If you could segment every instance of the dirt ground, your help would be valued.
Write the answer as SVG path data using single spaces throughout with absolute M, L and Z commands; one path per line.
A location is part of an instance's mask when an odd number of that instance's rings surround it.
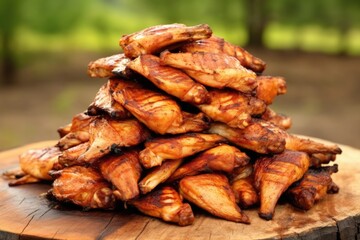
M 271 107 L 275 110 L 291 117 L 293 121 L 293 125 L 289 132 L 326 139 L 338 143 L 360 148 L 360 57 L 330 56 L 329 55 L 265 50 L 249 50 L 254 54 L 267 62 L 267 68 L 264 74 L 283 76 L 287 81 L 288 91 L 286 95 L 279 96 Z M 89 61 L 108 55 L 113 53 L 75 53 L 68 54 L 57 54 L 44 56 L 28 63 L 21 68 L 17 77 L 19 84 L 10 87 L 0 88 L 0 151 L 33 142 L 58 138 L 57 128 L 70 122 L 74 114 L 84 111 L 94 97 L 98 89 L 105 81 L 100 79 L 90 79 L 86 74 L 86 68 Z

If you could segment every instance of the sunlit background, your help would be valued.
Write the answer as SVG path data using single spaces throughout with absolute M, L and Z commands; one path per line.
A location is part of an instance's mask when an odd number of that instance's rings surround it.
M 278 97 L 273 105 L 275 110 L 292 117 L 294 123 L 290 132 L 321 138 L 360 148 L 360 0 L 305 0 L 301 1 L 289 0 L 185 0 L 179 1 L 165 0 L 0 0 L 1 57 L 0 88 L 0 151 L 32 142 L 58 138 L 57 128 L 70 122 L 73 115 L 85 110 L 93 99 L 99 87 L 104 83 L 106 79 L 91 79 L 86 75 L 87 65 L 91 60 L 121 52 L 118 42 L 122 35 L 131 33 L 153 25 L 177 22 L 192 25 L 203 23 L 209 24 L 215 34 L 224 38 L 228 41 L 243 47 L 268 63 L 264 75 L 276 75 L 285 77 L 288 84 L 288 94 Z

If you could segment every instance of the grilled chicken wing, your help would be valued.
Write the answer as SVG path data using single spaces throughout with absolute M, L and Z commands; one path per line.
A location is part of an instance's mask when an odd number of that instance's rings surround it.
M 336 154 L 330 153 L 315 153 L 310 155 L 311 162 L 311 166 L 314 167 L 319 167 L 323 164 L 327 164 L 331 162 L 336 160 Z
M 181 42 L 192 41 L 201 39 L 208 38 L 212 35 L 212 31 L 208 25 L 204 24 L 193 26 L 187 26 L 183 24 L 178 24 L 174 23 L 176 24 L 161 25 L 150 27 L 138 32 L 127 35 L 122 36 L 119 43 L 123 50 L 126 56 L 130 58 L 135 58 L 143 54 L 150 54 L 157 53 L 169 46 Z
M 107 57 L 101 58 L 97 60 L 93 61 L 88 64 L 88 74 L 90 77 L 103 78 L 110 78 L 116 76 L 126 76 L 126 71 L 125 71 L 127 63 L 131 60 L 124 55 L 126 54 L 120 53 L 122 54 L 118 54 Z
M 119 155 L 107 155 L 101 159 L 99 165 L 102 176 L 107 180 L 113 184 L 116 189 L 113 193 L 116 198 L 122 201 L 127 201 L 136 197 L 139 195 L 139 191 L 138 182 L 140 178 L 142 171 L 138 156 L 138 152 L 135 150 L 128 150 L 130 151 L 123 152 Z
M 168 180 L 169 182 L 177 180 L 187 176 L 195 175 L 204 172 L 222 171 L 228 173 L 232 172 L 234 168 L 246 165 L 250 159 L 247 155 L 235 147 L 225 144 L 223 144 L 200 153 L 198 156 L 179 167 L 171 176 Z
M 90 105 L 87 110 L 88 115 L 101 115 L 106 114 L 112 118 L 121 119 L 125 119 L 130 117 L 131 115 L 121 104 L 114 100 L 112 94 L 117 88 L 119 80 L 109 79 L 107 83 L 102 86 L 97 93 L 94 100 Z
M 334 164 L 333 166 L 329 166 L 318 168 L 313 169 L 309 169 L 305 174 L 302 179 L 297 182 L 290 187 L 287 192 L 287 196 L 290 200 L 294 206 L 305 210 L 309 210 L 318 201 L 324 198 L 330 188 L 331 188 L 332 184 L 331 174 L 338 172 L 338 165 Z
M 190 133 L 168 138 L 159 138 L 151 140 L 145 143 L 145 149 L 140 152 L 140 161 L 145 168 L 149 168 L 161 165 L 164 160 L 171 159 L 178 159 L 190 156 L 201 151 L 208 149 L 217 145 L 218 144 L 226 141 L 224 138 L 216 134 Z
M 89 127 L 90 123 L 94 121 L 97 118 L 93 116 L 90 116 L 84 113 L 81 113 L 74 116 L 71 123 L 69 125 L 69 131 L 63 136 L 59 140 L 56 146 L 60 148 L 61 150 L 65 150 L 85 142 L 89 141 L 90 137 L 89 132 Z
M 138 183 L 139 187 L 142 194 L 145 194 L 151 191 L 157 186 L 161 183 L 165 182 L 183 162 L 183 159 L 175 159 L 177 160 L 166 161 L 160 166 L 155 167 Z
M 192 176 L 188 176 L 182 179 L 179 184 L 179 189 L 180 193 L 184 198 L 209 212 L 211 214 L 224 219 L 236 222 L 246 223 L 250 223 L 249 218 L 242 212 L 238 206 L 235 201 L 235 197 L 230 185 L 227 179 L 224 175 L 220 174 L 212 173 L 203 174 Z
M 140 56 L 128 64 L 128 67 L 142 75 L 148 79 L 159 88 L 171 95 L 176 97 L 185 102 L 193 103 L 198 104 L 204 103 L 208 101 L 208 92 L 204 86 L 192 80 L 188 75 L 181 71 L 172 67 L 164 66 L 160 64 L 160 59 L 156 56 L 148 54 Z
M 287 90 L 286 82 L 284 78 L 280 77 L 268 76 L 260 76 L 258 77 L 257 78 L 256 97 L 262 100 L 268 105 L 272 104 L 273 101 L 276 96 L 283 94 L 285 94 Z
M 162 134 L 168 133 L 172 134 L 176 134 L 188 132 L 193 132 L 201 131 L 208 128 L 208 121 L 203 114 L 196 115 L 188 114 L 184 114 L 176 102 L 168 96 L 155 91 L 139 87 L 140 88 L 132 87 L 128 87 L 113 93 L 115 100 L 119 102 L 128 110 L 140 121 L 146 125 L 147 127 L 156 132 Z
M 238 60 L 231 56 L 221 53 L 198 52 L 190 53 L 171 53 L 168 51 L 163 51 L 160 56 L 162 64 L 181 69 L 191 77 L 197 81 L 207 86 L 217 88 L 222 88 L 229 87 L 245 93 L 251 92 L 256 86 L 256 74 L 250 70 L 244 68 Z
M 50 147 L 38 149 L 33 149 L 23 152 L 19 157 L 21 172 L 18 171 L 5 173 L 8 177 L 12 178 L 16 177 L 16 179 L 10 181 L 8 185 L 13 186 L 19 185 L 38 182 L 42 180 L 52 180 L 52 178 L 49 174 L 49 171 L 53 169 L 54 164 L 58 163 L 58 158 L 61 154 L 60 148 L 53 146 L 55 147 Z M 10 176 L 13 174 L 18 176 Z
M 265 110 L 266 106 L 263 101 L 236 91 L 230 90 L 222 90 L 214 89 L 209 91 L 210 102 L 208 103 L 197 105 L 199 109 L 215 121 L 219 121 L 225 123 L 231 127 L 244 128 L 249 125 L 252 116 L 258 115 L 262 114 Z
M 238 46 L 232 44 L 226 41 L 222 38 L 213 35 L 209 38 L 187 43 L 180 47 L 180 51 L 185 52 L 201 52 L 224 53 L 231 56 L 236 58 L 240 61 L 241 65 L 258 73 L 265 71 L 266 63 L 260 59 L 255 57 L 244 49 Z
M 98 119 L 90 124 L 90 130 L 89 128 L 90 138 L 90 146 L 84 154 L 80 155 L 77 161 L 85 163 L 91 163 L 100 157 L 110 152 L 113 148 L 120 147 L 125 147 L 134 146 L 146 140 L 150 136 L 150 132 L 140 122 L 135 119 L 122 120 L 122 121 L 109 120 L 102 118 L 104 119 Z
M 100 174 L 95 169 L 79 166 L 74 166 L 52 173 L 52 175 L 56 178 L 53 183 L 53 188 L 48 192 L 59 201 L 67 202 L 71 202 L 86 209 L 98 208 L 107 209 L 113 209 L 115 204 L 115 199 L 112 192 L 110 184 L 104 180 Z
M 265 111 L 261 116 L 261 120 L 262 119 L 269 122 L 282 129 L 286 130 L 290 128 L 292 124 L 292 122 L 291 118 L 283 114 L 279 114 L 275 112 L 275 111 L 268 107 L 267 107 Z
M 254 181 L 253 168 L 252 164 L 248 164 L 248 165 L 241 167 L 236 168 L 232 173 L 230 177 L 230 181 L 232 189 L 234 193 L 236 202 L 243 208 L 248 208 L 253 206 L 259 203 L 260 202 L 260 198 L 256 189 L 254 185 Z
M 278 153 L 282 152 L 285 148 L 285 140 L 283 136 L 278 134 L 270 129 L 261 125 L 259 122 L 253 121 L 250 125 L 243 129 L 236 128 L 232 128 L 225 124 L 221 123 L 212 123 L 210 127 L 209 132 L 221 135 L 227 139 L 231 142 L 240 147 L 255 151 L 255 152 L 264 154 L 273 153 Z
M 257 159 L 254 165 L 254 180 L 255 186 L 260 193 L 260 204 L 259 217 L 269 220 L 273 218 L 273 216 L 276 204 L 281 195 L 288 189 L 290 185 L 302 178 L 305 173 L 308 169 L 310 164 L 310 159 L 306 153 L 288 150 L 286 150 L 282 153 L 271 156 L 265 156 Z
M 183 203 L 182 198 L 174 189 L 168 186 L 165 186 L 150 193 L 138 199 L 130 201 L 129 204 L 134 206 L 141 212 L 147 215 L 154 217 L 159 218 L 167 222 L 172 222 L 176 223 L 181 226 L 185 226 L 190 225 L 194 222 L 194 216 L 191 207 L 188 203 Z
M 63 151 L 61 155 L 58 158 L 58 163 L 54 165 L 54 169 L 58 170 L 69 166 L 76 165 L 81 164 L 79 165 L 84 165 L 85 163 L 80 162 L 79 163 L 78 158 L 88 150 L 90 146 L 90 142 L 88 141 L 83 143 L 82 143 L 67 149 Z

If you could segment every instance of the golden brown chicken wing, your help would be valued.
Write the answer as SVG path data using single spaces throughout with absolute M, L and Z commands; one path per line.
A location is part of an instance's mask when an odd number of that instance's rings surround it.
M 169 182 L 177 180 L 187 176 L 195 175 L 204 172 L 222 171 L 228 173 L 233 172 L 234 168 L 244 166 L 249 162 L 250 158 L 244 153 L 235 147 L 226 144 L 222 144 L 201 153 L 193 159 L 192 159 L 181 166 L 174 172 L 168 180 Z
M 236 91 L 230 90 L 222 90 L 214 89 L 209 91 L 210 102 L 208 103 L 197 105 L 199 109 L 215 121 L 217 121 L 225 123 L 231 127 L 244 128 L 248 126 L 253 116 L 262 114 L 265 110 L 266 106 L 263 101 L 245 94 Z
M 87 113 L 92 116 L 97 115 L 101 115 L 106 114 L 112 118 L 121 119 L 125 119 L 130 117 L 131 115 L 121 104 L 114 100 L 112 94 L 116 89 L 117 91 L 118 82 L 120 81 L 113 79 L 109 79 L 107 83 L 102 86 L 97 93 L 94 100 L 90 105 L 87 110 Z
M 110 184 L 104 180 L 98 172 L 92 168 L 88 168 L 80 166 L 72 166 L 52 173 L 56 178 L 53 183 L 53 187 L 49 193 L 59 201 L 67 202 L 71 202 L 86 209 L 98 208 L 107 209 L 113 209 L 115 204 L 115 199 L 112 193 Z
M 149 141 L 145 143 L 145 149 L 141 151 L 139 155 L 140 161 L 145 168 L 149 168 L 161 165 L 163 161 L 170 159 L 178 159 L 190 156 L 201 151 L 208 149 L 217 145 L 218 144 L 226 141 L 224 138 L 216 134 L 190 133 L 172 137 L 167 137 L 154 139 Z
M 193 26 L 187 26 L 183 24 L 176 24 L 161 25 L 150 27 L 140 31 L 127 35 L 122 36 L 119 43 L 123 50 L 126 56 L 130 58 L 135 58 L 143 54 L 150 54 L 157 53 L 169 46 L 181 42 L 192 41 L 201 39 L 208 38 L 212 35 L 212 31 L 208 25 L 204 24 Z
M 145 194 L 151 191 L 161 183 L 165 182 L 174 172 L 180 165 L 183 161 L 183 159 L 174 159 L 176 160 L 166 161 L 160 166 L 155 167 L 148 173 L 146 175 L 139 183 L 139 187 L 142 194 Z
M 127 63 L 131 60 L 124 55 L 126 54 L 121 53 L 119 54 L 114 55 L 107 57 L 101 58 L 91 62 L 88 65 L 88 74 L 90 77 L 103 78 L 108 78 L 116 76 L 122 76 L 126 75 L 125 69 L 127 64 Z
M 256 88 L 256 74 L 250 70 L 244 68 L 238 60 L 231 56 L 221 53 L 198 52 L 190 53 L 171 53 L 168 51 L 163 51 L 160 56 L 162 64 L 181 69 L 191 77 L 197 81 L 207 86 L 221 89 L 227 87 L 246 93 L 250 92 Z
M 83 143 L 82 143 L 67 149 L 62 152 L 62 153 L 58 158 L 58 163 L 56 164 L 54 164 L 54 169 L 58 170 L 63 168 L 66 167 L 74 165 L 83 165 L 86 163 L 80 162 L 79 163 L 78 158 L 88 150 L 90 146 L 90 142 L 88 141 Z
M 90 145 L 88 149 L 84 153 L 79 156 L 77 160 L 77 164 L 91 163 L 118 147 L 128 147 L 137 145 L 142 142 L 149 138 L 150 134 L 147 128 L 135 119 L 131 119 L 118 121 L 109 119 L 102 118 L 96 120 L 90 124 L 89 135 L 90 133 Z
M 116 189 L 113 193 L 116 198 L 122 201 L 127 201 L 136 197 L 139 195 L 139 191 L 138 182 L 140 178 L 142 171 L 138 156 L 138 151 L 134 150 L 129 150 L 122 153 L 118 155 L 108 155 L 99 160 L 99 165 L 102 176 L 107 180 L 113 184 Z
M 179 190 L 181 195 L 187 200 L 191 202 L 204 209 L 213 215 L 230 221 L 245 223 L 250 223 L 249 218 L 242 212 L 238 206 L 235 201 L 235 196 L 227 179 L 223 174 L 210 173 L 192 176 L 188 176 L 182 179 L 179 184 Z
M 290 187 L 287 192 L 287 196 L 290 200 L 293 205 L 304 210 L 308 210 L 313 207 L 314 204 L 324 198 L 330 188 L 331 188 L 332 184 L 331 174 L 338 172 L 338 165 L 334 164 L 333 166 L 329 166 L 317 168 L 312 168 L 307 171 L 304 175 L 302 179 L 297 182 Z
M 254 182 L 255 186 L 260 193 L 260 203 L 259 216 L 267 220 L 272 220 L 276 204 L 281 195 L 288 189 L 290 185 L 302 178 L 305 173 L 308 169 L 310 164 L 309 156 L 305 153 L 296 151 L 286 150 L 282 153 L 271 156 L 265 156 L 257 159 L 254 165 Z
M 128 203 L 134 206 L 141 212 L 147 215 L 154 217 L 159 218 L 167 222 L 172 222 L 176 223 L 181 226 L 185 226 L 190 225 L 194 222 L 194 216 L 191 207 L 188 203 L 183 203 L 182 198 L 172 187 L 166 186 L 159 189 L 155 190 L 144 196 L 138 199 L 133 200 Z
M 258 77 L 257 78 L 256 97 L 264 101 L 268 105 L 272 104 L 273 101 L 276 96 L 283 94 L 285 94 L 287 90 L 286 82 L 284 78 L 283 77 L 265 76 L 260 76 Z
M 171 95 L 176 97 L 185 102 L 199 104 L 207 102 L 209 97 L 206 88 L 202 85 L 192 80 L 188 75 L 181 71 L 172 67 L 164 66 L 160 64 L 160 59 L 156 56 L 148 54 L 140 56 L 134 60 L 130 62 L 127 66 L 131 69 L 137 72 L 142 75 L 148 79 L 159 88 Z
M 278 153 L 282 152 L 285 148 L 285 140 L 283 136 L 272 130 L 262 125 L 257 121 L 253 121 L 250 125 L 243 129 L 236 128 L 232 128 L 225 124 L 221 123 L 212 123 L 210 127 L 209 132 L 221 135 L 236 145 L 243 148 L 255 151 L 255 152 L 264 154 L 273 153 Z
M 331 162 L 336 160 L 336 154 L 330 153 L 315 153 L 310 155 L 311 162 L 311 166 L 314 167 L 321 167 L 322 164 L 327 164 Z
M 269 122 L 282 129 L 286 130 L 290 128 L 292 124 L 292 122 L 291 118 L 283 114 L 279 114 L 277 113 L 269 107 L 267 107 L 265 111 L 261 116 L 261 120 L 262 119 Z
M 255 57 L 244 49 L 238 46 L 232 44 L 226 41 L 222 38 L 213 35 L 209 38 L 187 43 L 180 47 L 180 51 L 185 52 L 202 52 L 223 53 L 235 57 L 240 61 L 241 65 L 258 73 L 265 71 L 266 63 L 262 60 L 256 57 Z
M 128 110 L 140 121 L 153 131 L 157 133 L 163 134 L 167 133 L 172 134 L 176 134 L 188 132 L 197 132 L 208 128 L 208 120 L 203 114 L 196 115 L 188 114 L 184 114 L 177 103 L 170 97 L 161 93 L 148 89 L 140 87 L 127 87 L 114 93 L 113 95 L 116 101 L 120 103 Z
M 38 182 L 44 180 L 52 180 L 52 178 L 49 174 L 49 172 L 58 161 L 58 157 L 62 154 L 59 148 L 54 146 L 55 147 L 50 147 L 38 149 L 33 149 L 23 152 L 19 157 L 20 167 L 22 172 L 17 171 L 20 175 L 16 174 L 16 179 L 10 181 L 8 185 L 13 186 L 19 185 Z M 8 175 L 11 175 L 11 172 L 9 172 Z M 13 178 L 13 176 L 10 177 Z

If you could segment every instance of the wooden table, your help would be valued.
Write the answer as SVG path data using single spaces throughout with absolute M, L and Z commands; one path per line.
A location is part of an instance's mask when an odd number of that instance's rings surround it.
M 340 193 L 328 196 L 307 212 L 296 209 L 288 204 L 277 205 L 274 220 L 266 221 L 259 218 L 256 210 L 245 210 L 251 221 L 250 225 L 236 223 L 216 218 L 198 209 L 194 210 L 196 217 L 194 225 L 183 227 L 167 223 L 127 210 L 120 210 L 115 212 L 97 211 L 86 212 L 74 209 L 57 209 L 52 202 L 40 195 L 45 192 L 51 187 L 46 184 L 33 184 L 14 187 L 9 187 L 5 179 L 0 178 L 0 239 L 135 239 L 139 240 L 146 239 L 187 239 L 196 240 L 202 239 L 221 240 L 234 239 L 360 239 L 360 150 L 346 146 L 340 145 L 344 152 L 335 160 L 339 165 L 339 172 L 333 175 L 333 179 L 340 187 Z M 52 145 L 55 141 L 45 141 L 0 153 L 0 172 L 16 167 L 18 163 L 17 155 L 27 149 Z

